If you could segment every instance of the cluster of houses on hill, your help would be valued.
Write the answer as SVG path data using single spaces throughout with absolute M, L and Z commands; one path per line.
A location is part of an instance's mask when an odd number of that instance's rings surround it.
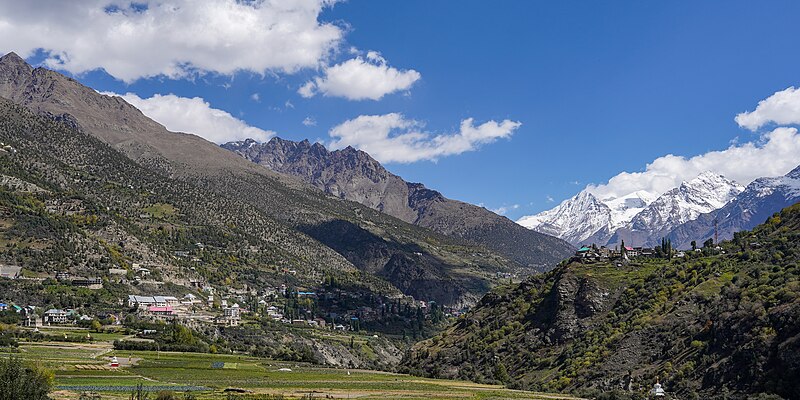
M 81 321 L 91 321 L 95 319 L 94 317 L 80 313 L 73 309 L 59 309 L 53 308 L 42 312 L 40 308 L 32 305 L 23 306 L 12 303 L 0 302 L 0 312 L 5 312 L 12 311 L 19 315 L 19 325 L 28 327 L 45 326 L 71 324 Z M 108 315 L 104 315 L 101 317 L 108 317 Z
M 613 248 L 608 248 L 604 246 L 597 247 L 596 245 L 587 246 L 585 245 L 580 247 L 572 258 L 574 261 L 595 262 L 618 261 L 622 262 L 641 257 L 646 258 L 654 258 L 659 257 L 658 251 L 653 248 L 637 247 L 625 246 Z M 685 251 L 674 251 L 671 257 L 685 257 Z

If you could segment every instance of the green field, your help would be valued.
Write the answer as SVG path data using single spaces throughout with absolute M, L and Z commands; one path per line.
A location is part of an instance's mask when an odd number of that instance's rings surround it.
M 498 386 L 482 385 L 469 382 L 428 379 L 386 372 L 327 368 L 309 364 L 277 361 L 241 355 L 221 355 L 190 353 L 125 351 L 113 351 L 110 340 L 91 344 L 50 342 L 38 343 L 21 343 L 16 356 L 39 363 L 54 371 L 56 391 L 50 396 L 55 399 L 77 399 L 81 391 L 92 391 L 101 395 L 102 399 L 129 399 L 131 388 L 141 384 L 154 394 L 161 390 L 171 390 L 178 393 L 189 391 L 199 399 L 228 399 L 229 395 L 224 389 L 244 389 L 247 393 L 230 394 L 232 398 L 245 400 L 261 394 L 279 395 L 290 398 L 419 399 L 550 399 L 571 397 L 509 390 Z M 108 363 L 111 356 L 116 356 L 123 365 L 119 368 L 109 368 Z

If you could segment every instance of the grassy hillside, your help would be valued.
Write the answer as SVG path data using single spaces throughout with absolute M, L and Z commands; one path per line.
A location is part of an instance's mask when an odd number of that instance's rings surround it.
M 711 248 L 674 259 L 639 259 L 627 265 L 568 263 L 545 275 L 536 276 L 517 286 L 500 288 L 485 296 L 478 306 L 443 333 L 416 345 L 403 363 L 408 371 L 426 376 L 471 378 L 481 382 L 503 382 L 518 388 L 584 393 L 618 391 L 624 395 L 639 399 L 659 378 L 668 391 L 682 398 L 740 398 L 759 393 L 770 393 L 787 398 L 800 398 L 796 379 L 800 372 L 800 203 L 780 212 L 752 231 L 738 233 L 733 241 L 722 243 L 720 251 Z

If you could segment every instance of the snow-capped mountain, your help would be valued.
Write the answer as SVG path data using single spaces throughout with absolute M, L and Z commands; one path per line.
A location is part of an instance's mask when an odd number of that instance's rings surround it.
M 583 190 L 575 196 L 566 200 L 554 208 L 536 215 L 521 218 L 516 222 L 530 229 L 559 237 L 576 245 L 588 240 L 597 243 L 605 243 L 617 229 L 625 226 L 636 215 L 656 199 L 655 195 L 645 191 L 639 191 L 616 198 L 609 198 L 601 200 L 587 190 Z
M 741 230 L 748 230 L 765 221 L 774 213 L 784 208 L 800 201 L 800 166 L 799 166 L 784 176 L 759 178 L 750 183 L 740 194 L 722 208 L 699 216 L 695 219 L 680 225 L 673 229 L 669 236 L 674 244 L 686 248 L 693 239 L 700 243 L 706 239 L 714 237 L 714 223 L 716 219 L 719 240 L 731 239 L 734 233 Z
M 718 174 L 710 172 L 703 172 L 697 177 L 663 194 L 638 213 L 623 227 L 618 229 L 606 244 L 611 245 L 618 245 L 623 240 L 634 245 L 650 247 L 657 245 L 661 239 L 677 226 L 696 219 L 701 215 L 721 208 L 727 204 L 744 190 L 743 186 Z
M 611 208 L 599 200 L 593 195 L 584 189 L 575 196 L 566 200 L 554 208 L 536 215 L 524 217 L 518 220 L 517 223 L 529 229 L 561 238 L 571 243 L 576 244 L 611 224 Z
M 655 244 L 675 227 L 695 219 L 702 214 L 711 212 L 724 206 L 745 189 L 741 185 L 722 176 L 711 172 L 704 172 L 697 177 L 659 196 L 645 191 L 637 191 L 621 197 L 601 199 L 585 190 L 574 197 L 563 202 L 553 209 L 531 216 L 521 218 L 518 223 L 531 229 L 559 237 L 577 245 L 587 243 L 616 245 L 625 240 L 628 244 L 651 246 Z

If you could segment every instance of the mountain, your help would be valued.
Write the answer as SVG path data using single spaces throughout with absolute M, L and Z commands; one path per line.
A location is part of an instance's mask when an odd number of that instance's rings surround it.
M 20 266 L 26 279 L 0 279 L 0 295 L 3 301 L 45 309 L 73 309 L 81 315 L 127 314 L 126 323 L 134 327 L 150 317 L 130 311 L 123 303 L 129 294 L 182 296 L 190 294 L 201 300 L 206 295 L 198 286 L 213 287 L 220 298 L 239 302 L 252 310 L 265 311 L 240 294 L 252 295 L 286 286 L 288 291 L 313 290 L 335 296 L 315 308 L 316 315 L 339 313 L 341 323 L 350 320 L 349 309 L 374 306 L 403 297 L 399 289 L 375 275 L 363 273 L 337 252 L 278 222 L 248 204 L 231 200 L 143 168 L 103 142 L 60 121 L 33 113 L 0 97 L 0 219 L 0 265 L 10 264 Z M 204 332 L 206 351 L 210 342 L 227 351 L 256 353 L 290 361 L 302 360 L 335 365 L 386 368 L 399 360 L 397 345 L 383 339 L 367 353 L 316 335 L 310 330 L 298 330 L 279 323 L 261 327 L 257 324 L 241 329 L 222 329 L 195 319 L 190 326 Z M 386 332 L 406 331 L 415 336 L 434 327 L 392 311 L 380 319 L 363 320 L 363 328 Z M 101 287 L 89 289 L 75 285 L 70 279 L 52 279 L 57 272 L 70 274 L 74 278 L 100 278 Z M 151 274 L 137 281 L 135 264 L 150 268 Z M 1 335 L 4 340 L 15 334 L 7 328 Z M 269 298 L 271 303 L 280 305 L 280 298 Z M 344 295 L 346 302 L 335 300 Z
M 800 202 L 776 214 L 750 232 L 743 231 L 731 242 L 722 242 L 720 251 L 710 247 L 673 259 L 635 258 L 629 263 L 566 262 L 548 274 L 533 276 L 520 284 L 497 288 L 482 298 L 478 305 L 440 334 L 415 345 L 403 360 L 406 371 L 427 376 L 456 377 L 482 382 L 501 382 L 517 388 L 570 392 L 592 398 L 643 398 L 658 380 L 673 398 L 734 399 L 757 398 L 800 398 L 797 378 L 800 374 L 800 248 Z
M 734 233 L 743 230 L 751 229 L 778 210 L 800 201 L 800 166 L 799 166 L 782 177 L 772 177 L 758 178 L 751 183 L 731 201 L 717 210 L 703 214 L 694 219 L 672 229 L 668 236 L 671 240 L 681 248 L 689 248 L 691 240 L 699 243 L 715 236 L 715 220 L 717 225 L 716 231 L 720 241 L 734 238 Z
M 168 131 L 119 97 L 106 96 L 54 71 L 32 67 L 12 52 L 0 58 L 0 96 L 32 111 L 36 116 L 70 129 L 62 137 L 72 135 L 85 141 L 97 140 L 113 152 L 108 154 L 110 164 L 94 165 L 89 154 L 73 161 L 61 153 L 83 148 L 78 143 L 69 148 L 50 148 L 53 159 L 39 160 L 31 164 L 54 162 L 71 170 L 124 170 L 123 165 L 134 165 L 131 174 L 99 178 L 109 180 L 109 188 L 84 196 L 102 196 L 109 202 L 116 202 L 112 209 L 127 215 L 140 215 L 145 207 L 180 211 L 189 226 L 199 213 L 217 233 L 239 228 L 261 242 L 253 251 L 265 251 L 272 257 L 267 265 L 302 271 L 304 285 L 318 282 L 327 274 L 341 271 L 347 276 L 346 281 L 366 285 L 376 292 L 405 294 L 450 305 L 471 304 L 494 283 L 497 272 L 513 272 L 521 268 L 518 264 L 490 250 L 413 225 L 356 203 L 334 198 L 297 179 L 265 169 L 195 135 Z M 16 146 L 27 140 L 29 149 L 23 154 L 36 155 L 36 146 L 50 146 L 44 133 L 34 138 L 26 137 L 25 129 L 5 131 L 2 141 Z M 143 193 L 157 193 L 171 187 L 167 201 L 152 203 L 146 196 L 129 198 L 121 203 L 114 185 L 132 186 Z M 248 257 L 250 263 L 239 266 L 235 275 L 255 285 L 263 278 L 258 271 L 263 265 Z M 208 279 L 231 278 L 216 267 L 204 272 Z M 152 187 L 136 186 L 148 176 L 162 182 Z M 21 170 L 5 179 L 26 181 L 25 171 Z M 184 194 L 192 194 L 192 200 L 183 199 Z M 254 239 L 232 246 L 238 248 Z
M 651 247 L 656 245 L 676 227 L 722 207 L 745 189 L 737 183 L 713 172 L 704 172 L 695 178 L 659 196 L 643 191 L 638 191 L 616 198 L 599 199 L 586 189 L 574 197 L 563 202 L 559 206 L 536 215 L 521 218 L 518 223 L 531 229 L 560 237 L 576 245 L 592 243 L 614 247 L 620 245 L 622 241 L 629 245 Z
M 441 193 L 427 188 L 423 184 L 407 182 L 387 170 L 367 153 L 350 147 L 329 152 L 322 144 L 306 141 L 297 142 L 276 138 L 264 143 L 258 143 L 250 139 L 244 141 L 225 143 L 222 147 L 270 170 L 295 176 L 336 197 L 357 202 L 410 223 L 487 247 L 523 265 L 533 266 L 541 270 L 550 268 L 573 252 L 573 248 L 569 244 L 547 235 L 525 229 L 506 218 L 474 205 L 445 198 Z
M 639 246 L 654 247 L 660 243 L 661 238 L 666 236 L 677 226 L 696 219 L 702 214 L 708 213 L 719 209 L 726 205 L 744 190 L 743 186 L 718 174 L 710 172 L 703 172 L 696 178 L 686 182 L 660 196 L 637 214 L 623 227 L 617 230 L 614 235 L 606 244 L 612 246 L 619 245 L 622 241 Z
M 612 223 L 612 212 L 610 207 L 598 199 L 592 194 L 584 190 L 579 193 L 574 197 L 566 200 L 554 208 L 533 216 L 523 217 L 516 222 L 529 229 L 555 236 L 574 244 L 579 244 L 584 240 L 599 231 L 608 230 Z
M 517 222 L 526 228 L 559 237 L 573 244 L 578 245 L 585 243 L 596 243 L 605 244 L 612 236 L 616 230 L 621 228 L 630 222 L 632 218 L 649 205 L 657 197 L 647 191 L 639 191 L 616 198 L 599 199 L 587 190 L 583 190 L 572 198 L 566 200 L 554 208 L 533 216 L 522 217 Z

